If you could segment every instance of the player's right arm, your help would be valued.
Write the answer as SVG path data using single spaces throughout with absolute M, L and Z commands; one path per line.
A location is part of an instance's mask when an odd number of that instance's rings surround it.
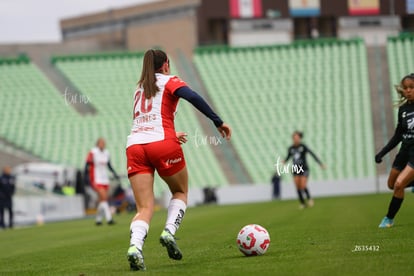
M 375 162 L 377 163 L 381 163 L 382 161 L 383 156 L 384 156 L 399 144 L 402 140 L 402 135 L 403 133 L 401 120 L 402 120 L 400 112 L 399 111 L 398 117 L 398 121 L 397 126 L 395 130 L 395 132 L 393 136 L 389 141 L 383 148 L 381 151 L 376 154 L 375 158 Z

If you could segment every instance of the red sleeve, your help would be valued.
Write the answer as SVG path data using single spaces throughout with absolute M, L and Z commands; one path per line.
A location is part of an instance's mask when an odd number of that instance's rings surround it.
M 91 150 L 88 154 L 86 159 L 86 163 L 91 164 L 93 164 L 93 154 Z
M 182 80 L 179 77 L 175 76 L 174 76 L 169 79 L 170 80 L 166 83 L 165 87 L 165 91 L 166 91 L 171 94 L 174 94 L 176 90 L 182 87 L 187 86 L 187 84 Z

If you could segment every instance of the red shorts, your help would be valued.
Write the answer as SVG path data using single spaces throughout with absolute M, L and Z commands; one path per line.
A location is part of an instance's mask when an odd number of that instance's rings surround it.
M 170 139 L 166 140 L 144 144 L 136 144 L 128 147 L 126 151 L 127 159 L 127 164 L 128 178 L 136 174 L 154 174 L 155 169 L 160 176 L 171 176 L 183 169 L 186 165 L 183 152 L 180 144 L 177 139 Z
M 91 186 L 95 191 L 102 189 L 104 189 L 106 191 L 110 190 L 109 189 L 109 185 L 107 184 L 98 184 L 94 182 L 90 182 L 92 183 Z

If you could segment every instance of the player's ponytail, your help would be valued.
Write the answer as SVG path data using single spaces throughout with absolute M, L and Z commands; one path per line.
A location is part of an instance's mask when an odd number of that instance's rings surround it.
M 404 76 L 400 82 L 400 84 L 394 86 L 398 95 L 399 98 L 395 105 L 397 107 L 401 106 L 402 105 L 407 102 L 407 100 L 404 95 L 402 85 L 403 87 L 403 82 L 407 79 L 409 79 L 414 80 L 414 73 L 411 73 L 411 74 Z
M 159 72 L 160 73 L 165 62 L 169 62 L 167 56 L 163 51 L 150 49 L 145 53 L 143 61 L 143 66 L 141 76 L 139 81 L 137 85 L 142 86 L 146 98 L 149 99 L 152 97 L 154 97 L 159 90 L 158 86 L 156 84 L 156 80 L 155 73 Z

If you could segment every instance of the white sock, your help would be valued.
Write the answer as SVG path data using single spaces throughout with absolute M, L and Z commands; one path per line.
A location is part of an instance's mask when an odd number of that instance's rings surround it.
M 107 222 L 112 220 L 112 215 L 110 210 L 109 205 L 107 201 L 103 202 L 102 203 L 103 207 L 103 211 L 105 215 L 105 218 Z
M 167 229 L 174 235 L 178 229 L 181 223 L 185 213 L 186 209 L 186 203 L 183 201 L 179 199 L 172 199 L 169 204 L 168 208 L 168 212 L 167 219 L 165 227 Z
M 149 228 L 149 224 L 142 220 L 136 220 L 131 223 L 130 228 L 130 245 L 135 245 L 138 249 L 142 250 L 144 242 L 146 238 Z
M 104 202 L 99 202 L 97 209 L 96 216 L 96 222 L 102 222 L 103 214 L 103 207 L 102 203 Z

